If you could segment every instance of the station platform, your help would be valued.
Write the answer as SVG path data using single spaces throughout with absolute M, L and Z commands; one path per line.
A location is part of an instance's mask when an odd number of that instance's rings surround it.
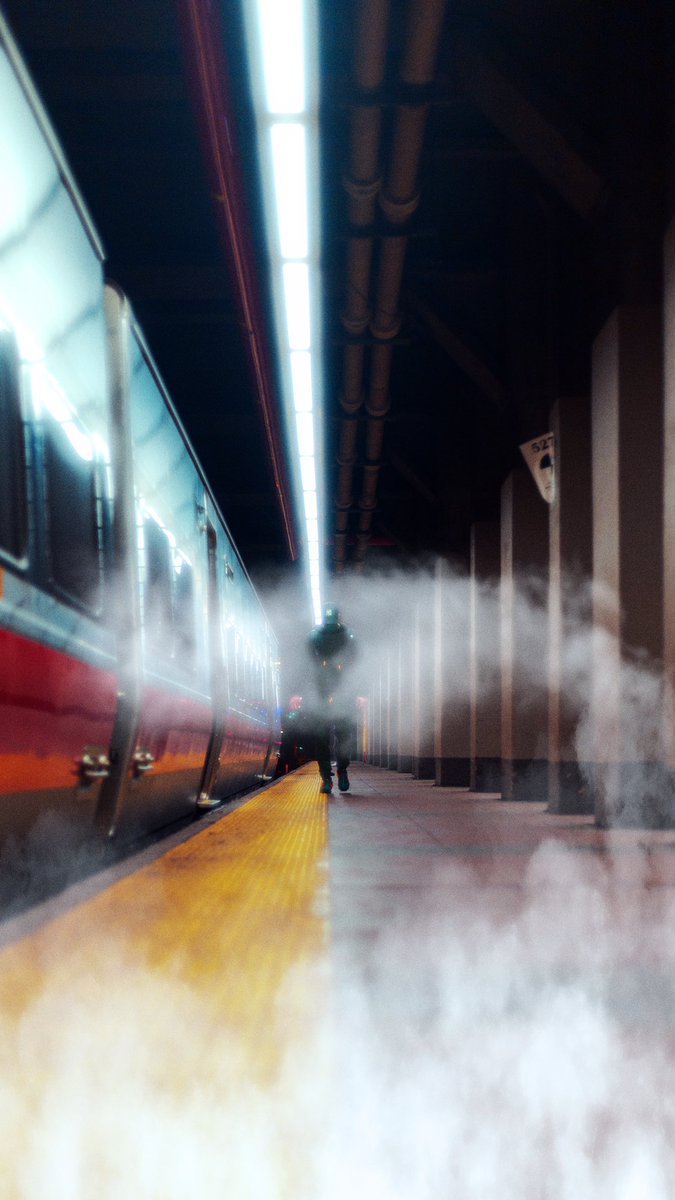
M 2 1196 L 55 1200 L 85 1197 L 332 1200 L 339 1197 L 476 1200 L 664 1200 L 675 1194 L 675 840 L 673 831 L 599 830 L 590 817 L 550 815 L 545 802 L 511 803 L 360 764 L 350 769 L 351 791 L 322 797 L 315 765 L 299 770 L 128 859 L 122 869 L 77 883 L 59 897 L 3 925 L 0 949 L 0 1079 Z

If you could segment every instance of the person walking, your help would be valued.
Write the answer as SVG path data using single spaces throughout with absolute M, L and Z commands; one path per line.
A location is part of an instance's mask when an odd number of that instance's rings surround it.
M 333 604 L 325 607 L 323 624 L 315 627 L 310 635 L 308 646 L 314 669 L 315 704 L 314 751 L 321 778 L 321 793 L 330 794 L 332 790 L 332 750 L 335 754 L 339 791 L 348 792 L 350 785 L 348 770 L 351 757 L 354 729 L 354 703 L 348 678 L 350 667 L 356 656 L 356 642 L 354 632 L 341 622 L 339 610 Z

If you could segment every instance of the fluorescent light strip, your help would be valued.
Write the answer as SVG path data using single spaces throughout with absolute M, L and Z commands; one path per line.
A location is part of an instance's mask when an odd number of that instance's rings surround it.
M 313 457 L 300 457 L 300 466 L 303 491 L 307 491 L 316 490 L 316 479 L 315 462 Z
M 289 259 L 302 259 L 307 257 L 309 248 L 307 198 L 306 133 L 304 126 L 298 123 L 274 123 L 270 130 L 274 186 L 276 199 L 281 257 Z
M 319 513 L 318 476 L 321 466 L 321 333 L 317 299 L 319 293 L 318 184 L 314 176 L 318 168 L 317 73 L 317 0 L 241 0 L 248 31 L 262 173 L 266 193 L 267 229 L 271 282 L 277 311 L 276 338 L 284 390 L 288 444 L 302 492 L 299 516 L 304 522 L 304 541 L 315 621 L 321 621 L 321 583 L 324 551 L 319 536 Z
M 296 413 L 296 424 L 299 453 L 301 457 L 314 457 L 314 438 L 313 413 Z
M 312 361 L 311 354 L 307 351 L 294 351 L 290 354 L 294 407 L 296 414 L 302 412 L 311 412 L 313 405 L 312 370 Z
M 304 30 L 303 15 L 303 0 L 258 0 L 258 16 L 266 100 L 268 111 L 277 114 L 297 114 L 304 110 L 306 103 Z
M 309 274 L 307 263 L 290 262 L 283 265 L 284 296 L 285 300 L 289 347 L 294 351 L 308 351 L 310 347 L 310 307 Z

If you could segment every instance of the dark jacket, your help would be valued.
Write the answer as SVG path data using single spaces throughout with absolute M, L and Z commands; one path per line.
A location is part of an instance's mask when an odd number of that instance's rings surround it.
M 338 697 L 345 691 L 345 673 L 356 656 L 356 644 L 353 631 L 342 624 L 327 624 L 314 628 L 309 639 L 309 650 L 315 665 L 315 683 L 320 699 L 327 700 Z

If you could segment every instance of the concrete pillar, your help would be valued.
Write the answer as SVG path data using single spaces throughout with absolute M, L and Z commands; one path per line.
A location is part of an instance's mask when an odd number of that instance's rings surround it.
M 594 809 L 586 769 L 580 769 L 577 759 L 576 734 L 590 703 L 590 677 L 588 671 L 587 634 L 590 618 L 590 583 L 592 564 L 591 408 L 589 397 L 562 398 L 552 407 L 551 424 L 555 439 L 555 479 L 554 498 L 549 510 L 549 628 L 550 632 L 549 683 L 549 809 L 559 813 L 589 812 Z
M 384 721 L 384 741 L 382 765 L 390 769 L 394 769 L 394 756 L 397 761 L 397 752 L 395 746 L 396 719 L 394 709 L 394 699 L 397 693 L 394 676 L 394 655 L 392 647 L 388 645 L 384 665 L 383 689 L 384 709 L 383 717 Z
M 386 665 L 381 658 L 378 665 L 376 701 L 377 717 L 377 743 L 375 759 L 375 765 L 382 766 L 386 764 L 386 752 L 385 748 L 386 736 L 385 693 Z
M 381 689 L 380 666 L 379 663 L 373 675 L 369 699 L 369 717 L 370 735 L 369 762 L 374 765 L 380 765 L 381 743 Z
M 470 785 L 473 791 L 498 792 L 501 788 L 501 691 L 498 607 L 500 568 L 500 526 L 495 522 L 476 522 L 471 528 L 470 666 L 470 754 L 471 758 Z
M 431 619 L 433 615 L 431 589 L 424 580 L 419 586 L 415 609 L 413 680 L 413 750 L 412 773 L 416 779 L 431 779 L 435 777 L 433 714 L 431 702 L 432 684 L 431 638 L 433 633 Z
M 528 471 L 523 468 L 512 471 L 502 486 L 501 503 L 501 729 L 501 753 L 502 797 L 506 800 L 545 800 L 547 796 L 548 772 L 548 639 L 546 582 L 548 567 L 548 508 Z
M 377 767 L 387 767 L 387 687 L 388 669 L 387 652 L 384 652 L 383 658 L 380 661 L 380 754 L 377 759 Z
M 368 696 L 360 696 L 358 707 L 356 725 L 356 761 L 363 763 L 370 761 L 369 753 L 370 747 L 370 705 Z
M 596 819 L 599 824 L 661 824 L 663 774 L 658 763 L 657 730 L 661 722 L 658 676 L 649 670 L 649 663 L 660 661 L 663 649 L 663 381 L 661 311 L 658 305 L 619 306 L 594 342 L 592 382 L 594 643 L 590 750 Z
M 364 761 L 372 764 L 373 760 L 373 734 L 374 712 L 374 686 L 371 684 L 365 692 L 365 723 L 363 731 L 363 748 L 365 756 Z
M 664 708 L 663 749 L 664 766 L 671 780 L 671 790 L 675 792 L 675 537 L 675 341 L 672 336 L 664 336 L 664 518 L 663 539 L 664 553 L 663 576 L 663 626 L 664 630 L 663 653 L 667 690 Z M 664 331 L 675 330 L 675 219 L 666 233 L 664 259 Z
M 436 564 L 434 587 L 434 738 L 435 782 L 437 786 L 470 786 L 470 742 L 469 675 L 469 582 L 466 577 L 451 574 L 445 561 L 440 558 Z
M 413 686 L 414 643 L 412 627 L 407 626 L 399 631 L 398 650 L 398 701 L 397 705 L 398 727 L 397 743 L 398 757 L 396 768 L 400 773 L 412 773 L 413 751 L 413 715 L 412 708 Z

